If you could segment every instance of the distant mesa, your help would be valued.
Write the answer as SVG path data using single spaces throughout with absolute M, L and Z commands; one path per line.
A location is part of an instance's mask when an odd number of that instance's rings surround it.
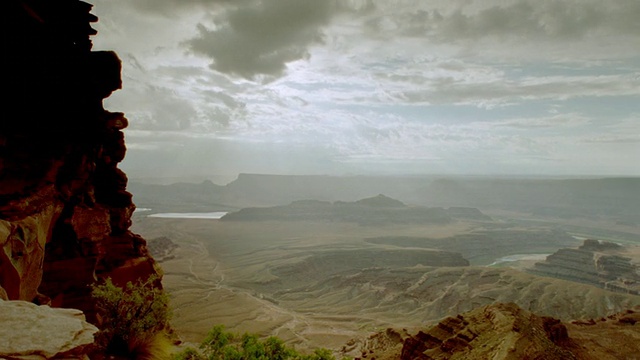
M 355 202 L 355 204 L 365 206 L 383 208 L 404 208 L 408 207 L 404 203 L 400 201 L 386 196 L 382 194 L 380 194 L 374 197 L 362 199 Z
M 431 176 L 345 176 L 240 174 L 237 179 L 223 186 L 217 185 L 207 181 L 200 184 L 153 185 L 130 182 L 129 189 L 135 196 L 136 204 L 164 212 L 182 211 L 186 212 L 222 210 L 236 210 L 241 208 L 259 206 L 282 206 L 301 199 L 311 199 L 333 202 L 339 201 L 354 202 L 379 193 L 407 204 L 431 207 L 461 207 L 522 212 L 556 219 L 569 218 L 607 218 L 626 226 L 637 226 L 640 222 L 640 178 L 574 179 L 539 179 L 468 177 L 435 178 Z M 176 209 L 176 204 L 180 204 L 184 208 Z
M 492 219 L 475 208 L 454 207 L 447 209 L 437 207 L 433 208 L 420 206 L 409 206 L 398 200 L 380 194 L 373 197 L 366 198 L 352 202 L 340 201 L 333 202 L 314 200 L 299 200 L 283 206 L 244 208 L 236 212 L 230 212 L 220 220 L 247 221 L 312 221 L 351 222 L 370 225 L 395 223 L 402 224 L 430 223 L 441 224 L 451 223 L 454 219 L 469 219 L 487 221 Z
M 582 246 L 579 247 L 579 249 L 587 251 L 598 251 L 621 250 L 624 248 L 623 246 L 613 242 L 596 240 L 592 239 L 585 239 Z
M 551 277 L 588 284 L 612 291 L 640 295 L 640 268 L 632 258 L 625 256 L 626 252 L 623 246 L 610 242 L 586 239 L 581 247 L 575 248 L 563 248 L 548 256 L 544 262 L 537 263 L 529 272 L 537 275 Z

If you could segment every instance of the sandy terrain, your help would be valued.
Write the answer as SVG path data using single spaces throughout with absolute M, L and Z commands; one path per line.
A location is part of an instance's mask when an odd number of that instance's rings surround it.
M 134 231 L 148 238 L 167 236 L 180 246 L 174 253 L 175 257 L 160 264 L 165 273 L 163 283 L 170 294 L 174 311 L 173 324 L 183 339 L 189 342 L 199 342 L 214 324 L 223 324 L 233 331 L 275 335 L 303 349 L 317 347 L 338 348 L 350 339 L 378 330 L 388 325 L 375 319 L 361 316 L 303 313 L 292 311 L 277 305 L 264 294 L 257 293 L 244 284 L 269 282 L 274 279 L 267 268 L 298 261 L 312 250 L 333 249 L 350 249 L 362 247 L 362 238 L 379 235 L 381 229 L 369 229 L 353 224 L 279 223 L 224 223 L 217 220 L 141 218 L 134 227 Z M 399 231 L 414 236 L 427 234 L 433 237 L 445 237 L 472 228 L 468 223 L 424 228 L 388 227 L 384 230 L 395 235 Z
M 171 296 L 174 313 L 173 325 L 185 341 L 198 343 L 214 324 L 223 324 L 232 331 L 276 335 L 303 351 L 317 347 L 339 349 L 351 339 L 360 338 L 389 327 L 417 328 L 436 321 L 443 317 L 496 301 L 514 301 L 533 310 L 557 317 L 603 316 L 640 303 L 640 297 L 609 292 L 585 285 L 524 274 L 504 266 L 492 268 L 480 267 L 405 267 L 379 255 L 380 251 L 430 252 L 429 248 L 400 248 L 385 244 L 371 244 L 364 239 L 383 236 L 404 236 L 440 239 L 481 229 L 478 224 L 461 222 L 451 225 L 366 227 L 347 223 L 280 222 L 227 222 L 218 220 L 137 218 L 133 230 L 147 238 L 166 236 L 179 245 L 174 258 L 160 263 L 165 273 L 163 283 Z M 541 257 L 535 243 L 524 241 L 519 264 Z M 358 258 L 351 262 L 343 256 L 324 256 L 338 251 L 357 254 Z M 305 261 L 313 266 L 299 266 Z

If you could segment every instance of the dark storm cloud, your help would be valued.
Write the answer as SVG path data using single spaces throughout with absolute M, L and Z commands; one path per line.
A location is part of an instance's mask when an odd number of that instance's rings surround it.
M 218 5 L 223 5 L 243 2 L 244 0 L 132 0 L 131 3 L 134 7 L 141 11 L 149 13 L 156 13 L 164 15 L 170 15 L 176 12 L 185 9 L 190 9 L 198 7 L 207 8 Z
M 578 173 L 591 172 L 639 174 L 633 157 L 618 154 L 637 154 L 639 76 L 640 0 L 432 0 L 93 0 L 99 34 L 94 39 L 95 49 L 114 49 L 123 59 L 123 88 L 106 100 L 107 109 L 124 112 L 130 121 L 126 142 L 131 150 L 124 165 L 136 176 L 155 174 L 233 174 L 240 172 L 324 173 L 393 170 L 411 172 L 421 166 L 429 171 L 494 173 L 519 172 Z M 548 158 L 563 159 L 550 166 Z
M 458 10 L 449 17 L 444 25 L 443 34 L 449 38 L 474 38 L 478 36 L 488 35 L 542 37 L 573 39 L 582 37 L 597 31 L 603 31 L 607 32 L 615 30 L 617 34 L 623 33 L 640 34 L 637 19 L 640 14 L 639 1 L 613 1 L 609 2 L 577 1 L 530 1 L 528 2 L 518 2 L 508 6 L 496 6 L 483 10 L 476 14 L 469 16 Z
M 585 0 L 575 1 L 553 0 L 551 1 L 522 1 L 502 2 L 489 7 L 488 3 L 467 3 L 463 6 L 450 9 L 424 9 L 410 10 L 406 7 L 400 7 L 388 13 L 382 12 L 376 17 L 372 17 L 367 24 L 368 29 L 374 32 L 386 32 L 387 36 L 393 34 L 419 37 L 427 36 L 447 42 L 480 38 L 488 36 L 525 39 L 547 38 L 556 40 L 580 38 L 596 32 L 636 36 L 640 35 L 640 1 L 634 0 L 591 1 Z M 473 5 L 483 7 L 479 9 L 473 9 Z
M 257 75 L 278 76 L 282 75 L 286 68 L 286 63 L 309 57 L 308 46 L 322 42 L 322 26 L 327 24 L 336 8 L 332 1 L 324 0 L 266 0 L 258 2 L 244 2 L 221 17 L 213 28 L 198 24 L 199 35 L 185 43 L 193 53 L 207 56 L 212 59 L 211 68 L 218 71 L 251 79 Z

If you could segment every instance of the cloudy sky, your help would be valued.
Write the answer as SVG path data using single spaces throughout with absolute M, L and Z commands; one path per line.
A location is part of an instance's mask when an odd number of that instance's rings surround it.
M 123 88 L 104 102 L 108 110 L 125 112 L 131 126 L 126 130 L 127 158 L 121 167 L 132 177 L 235 177 L 239 172 L 293 174 L 429 174 L 640 175 L 640 0 L 393 1 L 295 0 L 90 0 L 99 19 L 93 50 L 116 50 L 123 62 Z

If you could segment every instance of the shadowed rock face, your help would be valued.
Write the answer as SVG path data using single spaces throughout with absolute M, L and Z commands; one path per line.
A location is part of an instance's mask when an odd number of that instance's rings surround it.
M 30 301 L 80 309 L 92 320 L 94 311 L 90 296 L 90 285 L 101 278 L 111 277 L 119 284 L 158 272 L 155 263 L 148 254 L 145 240 L 129 231 L 134 206 L 131 194 L 126 191 L 127 177 L 118 167 L 126 152 L 122 130 L 127 126 L 127 120 L 122 113 L 109 112 L 102 107 L 102 100 L 121 87 L 121 63 L 114 52 L 93 52 L 90 37 L 96 33 L 89 24 L 98 20 L 90 12 L 92 5 L 76 0 L 11 0 L 4 5 L 8 21 L 3 24 L 5 35 L 5 74 L 3 86 L 9 93 L 0 126 L 0 298 Z

